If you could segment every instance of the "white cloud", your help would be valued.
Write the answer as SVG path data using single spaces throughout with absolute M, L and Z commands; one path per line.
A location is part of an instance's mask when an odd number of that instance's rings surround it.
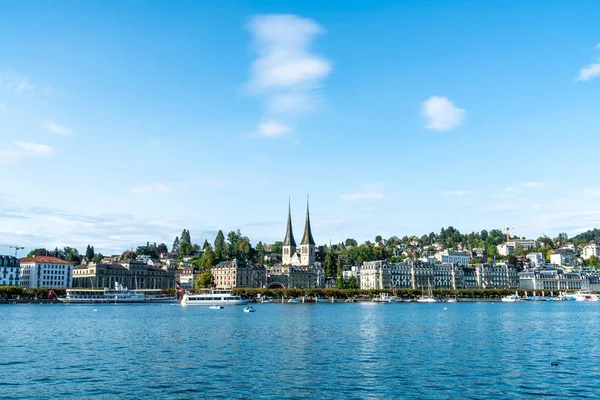
M 600 58 L 598 58 L 596 62 L 588 65 L 580 69 L 578 76 L 575 79 L 576 82 L 584 82 L 592 79 L 596 77 L 600 76 Z M 595 46 L 595 49 L 600 50 L 600 43 Z
M 381 183 L 370 183 L 362 187 L 360 191 L 352 193 L 342 194 L 339 196 L 341 200 L 346 201 L 378 200 L 383 200 L 388 198 L 384 191 L 385 184 Z
M 46 121 L 43 123 L 43 127 L 50 132 L 59 135 L 71 135 L 72 133 L 72 129 L 64 125 L 51 121 Z
M 324 103 L 318 92 L 323 80 L 331 73 L 332 67 L 330 61 L 323 57 L 315 54 L 311 51 L 311 46 L 314 39 L 325 32 L 323 28 L 313 20 L 289 14 L 272 14 L 268 15 L 258 15 L 251 18 L 248 29 L 251 33 L 257 57 L 252 64 L 250 77 L 247 86 L 251 93 L 258 96 L 264 100 L 268 117 L 303 113 L 316 110 Z
M 24 159 L 30 159 L 52 155 L 55 149 L 47 145 L 18 141 L 13 141 L 11 145 L 0 146 L 0 163 L 6 163 L 15 162 Z
M 452 130 L 459 126 L 463 121 L 465 117 L 466 111 L 457 107 L 449 100 L 445 97 L 432 96 L 422 103 L 421 111 L 423 117 L 427 118 L 427 124 L 426 126 L 428 129 L 444 131 L 448 130 Z
M 132 188 L 132 192 L 137 194 L 144 195 L 163 194 L 171 192 L 171 187 L 166 184 L 158 183 L 158 184 L 139 186 Z
M 13 74 L 9 74 L 7 75 L 0 75 L 0 86 L 18 94 L 35 94 L 40 90 L 36 86 L 29 81 L 29 79 L 24 77 Z
M 279 123 L 275 121 L 266 121 L 259 124 L 258 129 L 257 135 L 264 137 L 271 138 L 279 138 L 289 136 L 291 133 L 291 129 L 289 126 Z
M 544 186 L 544 184 L 540 182 L 524 182 L 526 183 L 522 183 L 522 186 L 526 188 L 540 188 Z

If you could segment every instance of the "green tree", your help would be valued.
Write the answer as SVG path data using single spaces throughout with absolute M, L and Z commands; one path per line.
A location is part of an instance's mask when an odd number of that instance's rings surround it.
M 94 263 L 101 263 L 104 256 L 100 253 L 96 253 L 92 259 L 90 260 Z
M 168 248 L 165 243 L 160 243 L 157 247 L 156 249 L 158 253 L 158 254 L 167 253 L 168 253 Z
M 214 241 L 214 251 L 215 261 L 217 262 L 224 261 L 226 258 L 226 245 L 224 236 L 222 231 L 220 229 Z
M 360 288 L 357 280 L 356 277 L 352 276 L 348 279 L 347 285 L 346 285 L 348 289 L 358 289 Z
M 262 265 L 264 263 L 264 259 L 266 252 L 264 247 L 261 241 L 260 240 L 256 246 L 256 250 L 258 259 L 257 262 Z
M 86 250 L 85 256 L 87 259 L 91 261 L 94 257 L 95 252 L 94 251 L 94 247 L 89 244 L 88 243 Z
M 200 266 L 206 270 L 210 270 L 215 263 L 215 255 L 210 244 L 204 249 L 203 254 L 201 258 L 200 265 Z
M 336 289 L 346 289 L 347 287 L 346 282 L 344 279 L 343 275 L 341 273 L 337 275 L 336 282 Z
M 351 238 L 347 238 L 344 243 L 346 247 L 354 247 L 358 245 L 357 241 L 356 240 Z
M 214 284 L 214 278 L 211 271 L 207 270 L 199 274 L 196 279 L 194 284 L 196 288 L 209 288 L 213 286 Z
M 276 254 L 279 255 L 281 255 L 283 250 L 283 242 L 281 241 L 277 241 L 271 245 L 271 251 Z
M 178 236 L 177 235 L 173 242 L 172 251 L 174 253 L 179 254 L 180 246 L 180 240 Z
M 324 264 L 325 274 L 327 277 L 331 277 L 335 275 L 336 275 L 336 271 L 334 257 L 331 250 L 329 250 L 326 255 L 325 258 Z

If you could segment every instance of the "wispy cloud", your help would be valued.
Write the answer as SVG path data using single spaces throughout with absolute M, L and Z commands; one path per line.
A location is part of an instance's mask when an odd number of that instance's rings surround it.
M 13 141 L 10 145 L 0 146 L 0 163 L 9 163 L 18 161 L 24 159 L 30 159 L 48 156 L 54 153 L 54 149 L 48 145 L 33 143 L 18 141 Z
M 324 79 L 331 73 L 332 67 L 330 61 L 323 57 L 315 54 L 311 50 L 312 43 L 317 36 L 324 34 L 324 29 L 313 20 L 290 14 L 272 14 L 268 15 L 258 15 L 251 18 L 248 28 L 252 36 L 254 47 L 257 57 L 252 64 L 250 78 L 247 84 L 249 92 L 264 99 L 268 120 L 276 116 L 280 119 L 286 115 L 303 113 L 317 109 L 322 102 L 318 91 Z M 267 137 L 279 137 L 276 135 Z
M 53 121 L 45 121 L 43 124 L 44 129 L 45 129 L 50 132 L 59 135 L 71 135 L 72 133 L 72 129 L 67 126 L 57 123 Z
M 444 97 L 433 96 L 422 103 L 421 108 L 422 115 L 427 121 L 426 128 L 433 130 L 445 131 L 457 128 L 463 121 L 465 117 L 466 111 L 463 109 L 456 107 L 448 98 Z
M 465 196 L 470 194 L 472 192 L 465 190 L 453 190 L 449 191 L 446 191 L 442 192 L 442 195 L 448 197 L 460 197 Z
M 5 74 L 0 76 L 0 87 L 10 91 L 18 94 L 33 95 L 40 93 L 40 88 L 33 84 L 28 78 L 15 74 Z
M 588 188 L 581 190 L 581 193 L 586 196 L 591 197 L 596 197 L 600 198 L 600 187 L 594 187 L 592 188 Z
M 526 182 L 521 184 L 521 186 L 527 188 L 540 188 L 544 187 L 544 184 L 541 182 Z
M 600 56 L 596 61 L 586 66 L 581 68 L 578 75 L 575 79 L 576 82 L 584 82 L 592 79 L 596 77 L 600 76 Z M 600 43 L 595 46 L 595 50 L 600 50 Z
M 132 187 L 132 192 L 137 194 L 144 195 L 148 195 L 165 194 L 171 192 L 171 186 L 161 183 L 155 184 Z
M 346 201 L 352 201 L 375 200 L 384 200 L 388 198 L 388 196 L 384 190 L 385 185 L 381 183 L 373 183 L 362 186 L 361 190 L 356 192 L 343 194 L 339 196 L 341 200 Z
M 288 126 L 272 120 L 270 121 L 265 121 L 259 124 L 258 129 L 256 135 L 263 137 L 270 138 L 276 138 L 289 137 L 291 133 L 291 128 Z

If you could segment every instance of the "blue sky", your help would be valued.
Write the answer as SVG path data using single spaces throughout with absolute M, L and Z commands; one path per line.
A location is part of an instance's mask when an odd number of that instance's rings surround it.
M 168 243 L 185 228 L 191 231 L 193 242 L 212 241 L 217 230 L 240 230 L 254 241 L 272 242 L 283 239 L 289 195 L 297 234 L 302 232 L 307 193 L 309 193 L 315 241 L 323 244 L 351 237 L 362 241 L 384 236 L 430 233 L 450 224 L 463 232 L 529 224 L 513 233 L 526 236 L 569 234 L 600 226 L 600 185 L 597 174 L 600 122 L 600 3 L 593 1 L 547 3 L 515 1 L 493 2 L 466 1 L 276 2 L 157 2 L 3 1 L 0 5 L 0 171 L 4 177 L 0 193 L 0 242 L 33 247 L 75 246 L 82 250 L 89 242 L 106 254 L 151 241 Z

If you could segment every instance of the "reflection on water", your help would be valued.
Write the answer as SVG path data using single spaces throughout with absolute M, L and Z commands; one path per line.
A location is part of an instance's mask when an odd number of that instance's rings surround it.
M 0 326 L 0 399 L 44 398 L 183 398 L 206 397 L 239 398 L 308 398 L 323 399 L 346 398 L 498 398 L 599 398 L 600 351 L 599 304 L 572 302 L 550 303 L 360 304 L 257 304 L 257 313 L 243 313 L 241 307 L 227 307 L 221 310 L 163 305 L 7 305 L 0 307 L 3 322 Z

